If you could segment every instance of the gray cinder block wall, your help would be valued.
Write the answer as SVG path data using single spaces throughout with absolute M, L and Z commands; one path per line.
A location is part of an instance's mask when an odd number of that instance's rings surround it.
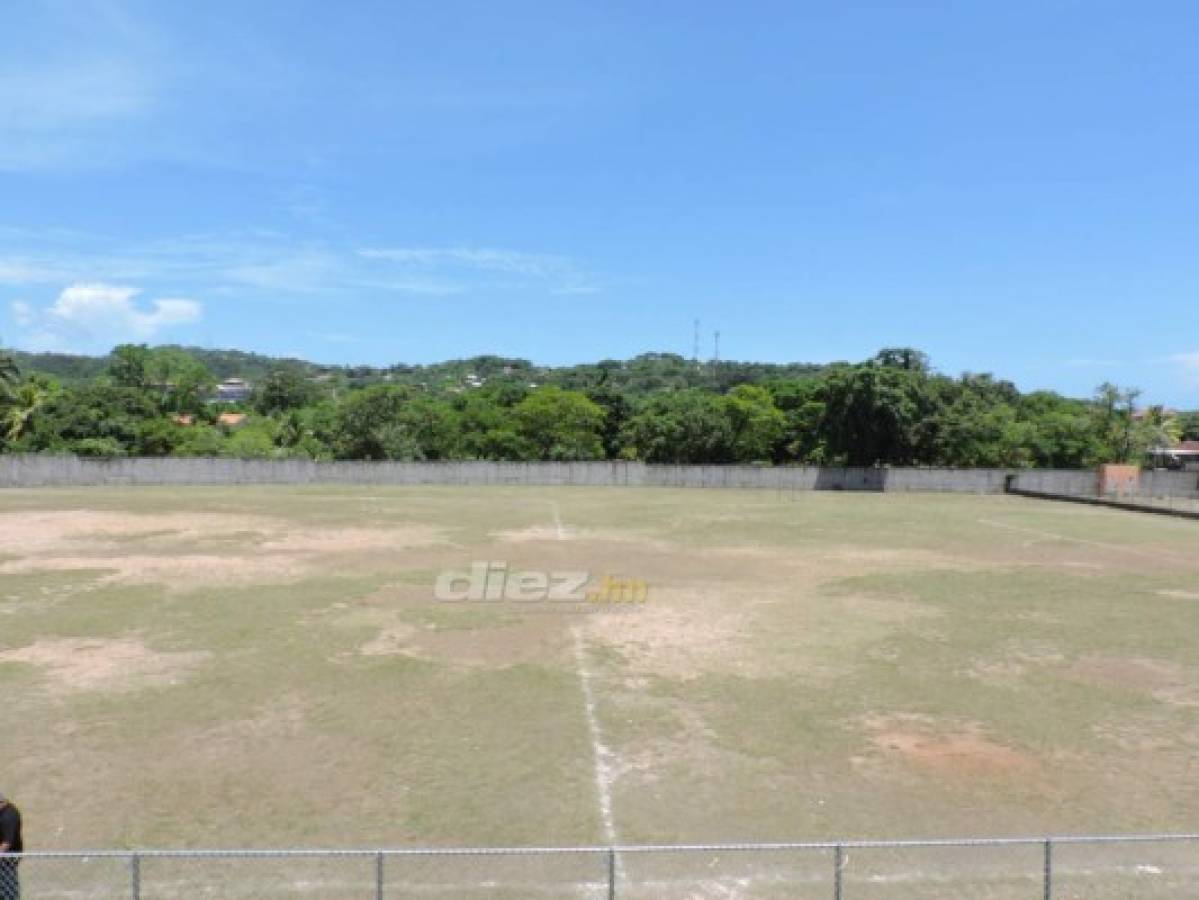
M 1088 470 L 1030 470 L 919 468 L 852 468 L 797 466 L 646 465 L 638 462 L 508 462 L 474 461 L 441 462 L 264 460 L 220 458 L 127 458 L 99 459 L 42 455 L 1 455 L 0 460 L 0 487 L 111 485 L 228 485 L 249 484 L 534 485 L 641 486 L 910 492 L 1003 493 L 1010 477 L 1014 487 L 1049 494 L 1093 496 L 1096 488 L 1096 474 Z M 1195 473 L 1145 472 L 1141 494 L 1166 497 L 1199 496 L 1199 476 Z

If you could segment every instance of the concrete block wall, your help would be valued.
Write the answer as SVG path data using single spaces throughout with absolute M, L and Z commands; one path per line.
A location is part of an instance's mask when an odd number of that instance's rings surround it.
M 644 465 L 634 463 L 606 462 L 535 463 L 472 461 L 433 463 L 370 461 L 249 460 L 226 458 L 127 458 L 99 459 L 42 455 L 0 455 L 0 487 L 30 487 L 60 485 L 169 485 L 312 484 L 317 483 L 418 485 L 422 484 L 613 485 L 636 485 L 644 482 Z
M 1199 500 L 1199 473 L 1160 470 L 1142 471 L 1139 493 L 1144 496 L 1153 497 L 1186 497 Z
M 1002 469 L 853 468 L 798 466 L 647 465 L 637 462 L 507 462 L 473 461 L 445 462 L 257 460 L 222 458 L 131 458 L 99 459 L 42 455 L 0 455 L 0 487 L 23 487 L 89 485 L 236 485 L 240 484 L 517 485 L 640 486 L 910 492 L 1002 493 L 1009 475 L 1017 488 L 1051 494 L 1095 496 L 1096 473 L 1086 470 L 1023 470 L 1015 473 Z M 1199 473 L 1146 472 L 1141 484 L 1145 495 L 1199 497 Z
M 1034 470 L 1022 470 L 1014 475 L 1012 486 L 1017 489 L 1049 494 L 1059 494 L 1071 496 L 1095 496 L 1097 492 L 1097 473 L 1092 470 L 1080 470 L 1036 469 Z

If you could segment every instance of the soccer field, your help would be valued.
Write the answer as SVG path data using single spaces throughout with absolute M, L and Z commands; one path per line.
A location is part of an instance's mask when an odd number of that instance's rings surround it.
M 344 486 L 13 490 L 0 494 L 0 688 L 5 696 L 3 785 L 25 811 L 30 848 L 549 845 L 1194 830 L 1199 795 L 1199 522 L 1007 497 L 602 488 L 348 488 Z M 646 597 L 619 602 L 435 600 L 437 576 L 479 562 L 514 573 L 584 572 L 645 582 Z

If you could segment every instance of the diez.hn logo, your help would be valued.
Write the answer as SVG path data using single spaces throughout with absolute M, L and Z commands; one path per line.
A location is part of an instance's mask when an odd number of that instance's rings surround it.
M 642 579 L 616 576 L 607 574 L 594 579 L 590 572 L 582 570 L 541 571 L 533 570 L 509 570 L 507 562 L 499 561 L 471 563 L 469 571 L 446 571 L 437 576 L 434 593 L 436 600 L 443 602 L 502 602 L 585 604 L 642 604 L 648 600 L 648 584 Z

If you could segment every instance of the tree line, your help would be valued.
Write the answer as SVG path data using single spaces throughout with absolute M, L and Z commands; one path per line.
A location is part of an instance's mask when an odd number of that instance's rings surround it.
M 18 364 L 11 355 L 0 355 L 0 451 L 108 456 L 204 456 L 384 460 L 640 460 L 650 463 L 723 463 L 1025 467 L 1087 467 L 1103 462 L 1142 461 L 1148 448 L 1199 436 L 1199 413 L 1172 414 L 1159 407 L 1137 410 L 1137 391 L 1103 384 L 1090 399 L 1077 399 L 1046 391 L 1022 393 L 1013 384 L 983 373 L 950 377 L 932 370 L 926 355 L 909 348 L 886 349 L 865 362 L 785 366 L 749 363 L 699 363 L 668 353 L 554 369 L 495 356 L 422 367 L 316 367 L 292 359 L 257 368 L 253 396 L 242 405 L 213 403 L 215 376 L 202 355 L 183 348 L 121 344 L 85 377 L 63 378 Z

